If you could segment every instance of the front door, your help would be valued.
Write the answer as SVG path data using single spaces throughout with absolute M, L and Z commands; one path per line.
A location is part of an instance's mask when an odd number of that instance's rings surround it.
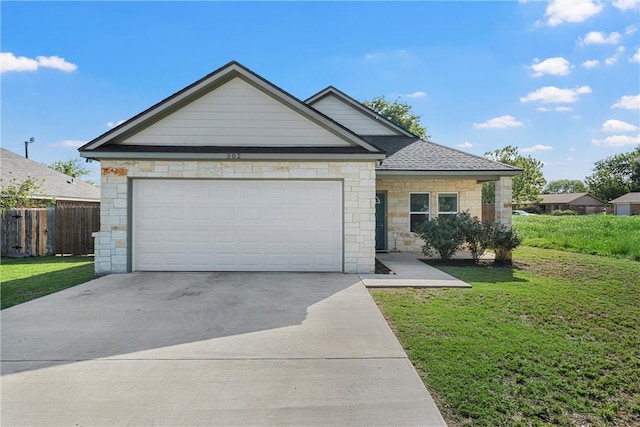
M 387 249 L 386 240 L 386 193 L 376 193 L 376 247 L 375 247 L 377 251 L 382 251 Z

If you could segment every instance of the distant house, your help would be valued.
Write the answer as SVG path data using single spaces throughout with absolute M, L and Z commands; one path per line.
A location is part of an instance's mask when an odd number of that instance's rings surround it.
M 614 214 L 619 215 L 640 215 L 640 192 L 631 192 L 612 200 L 610 203 L 614 205 Z
M 13 178 L 18 182 L 23 182 L 30 177 L 38 181 L 42 181 L 40 185 L 41 191 L 34 195 L 34 199 L 54 201 L 57 206 L 99 206 L 100 200 L 100 187 L 94 186 L 54 170 L 44 165 L 2 148 L 0 148 L 0 163 L 2 186 L 8 185 Z
M 539 204 L 542 208 L 542 212 L 546 214 L 551 214 L 555 211 L 560 210 L 571 210 L 579 214 L 586 214 L 601 213 L 605 207 L 605 202 L 588 193 L 567 193 L 563 194 L 541 194 L 542 200 Z

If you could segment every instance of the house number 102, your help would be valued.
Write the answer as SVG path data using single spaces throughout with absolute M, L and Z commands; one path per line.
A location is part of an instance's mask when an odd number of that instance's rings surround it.
M 234 160 L 241 159 L 241 154 L 239 153 L 227 153 L 227 159 Z

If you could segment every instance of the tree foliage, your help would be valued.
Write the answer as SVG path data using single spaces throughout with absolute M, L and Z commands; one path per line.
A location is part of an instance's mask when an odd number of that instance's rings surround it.
M 24 181 L 20 182 L 13 178 L 8 182 L 0 181 L 0 198 L 1 210 L 6 210 L 24 208 L 31 208 L 48 206 L 47 205 L 52 202 L 35 198 L 34 195 L 42 192 L 42 187 L 43 179 L 39 180 L 29 177 Z
M 557 194 L 580 193 L 587 192 L 587 187 L 582 181 L 578 180 L 561 179 L 561 180 L 550 181 L 546 186 L 543 192 L 546 194 Z
M 80 159 L 76 158 L 77 159 L 71 159 L 67 161 L 57 161 L 50 165 L 47 165 L 51 168 L 57 171 L 65 174 L 74 178 L 81 178 L 81 177 L 89 174 L 90 170 L 84 167 L 83 163 Z
M 542 172 L 543 163 L 529 156 L 525 157 L 518 153 L 518 147 L 508 146 L 507 147 L 490 152 L 485 153 L 485 157 L 491 160 L 517 167 L 523 170 L 522 174 L 513 178 L 513 202 L 517 203 L 530 202 L 535 202 L 540 200 L 540 194 L 546 182 Z M 482 194 L 482 199 L 484 203 L 495 203 L 495 182 L 490 182 L 483 185 Z
M 629 192 L 636 192 L 640 191 L 640 145 L 630 152 L 618 154 L 596 162 L 592 175 L 586 178 L 587 185 L 590 193 L 599 198 L 607 202 Z
M 371 109 L 392 122 L 398 125 L 423 139 L 430 139 L 426 128 L 421 124 L 419 115 L 413 113 L 411 105 L 405 102 L 401 102 L 399 98 L 392 102 L 388 100 L 383 96 L 379 96 L 370 101 L 363 101 L 362 104 Z

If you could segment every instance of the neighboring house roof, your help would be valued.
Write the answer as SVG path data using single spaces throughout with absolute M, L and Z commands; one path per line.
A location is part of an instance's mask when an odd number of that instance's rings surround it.
M 609 203 L 616 204 L 640 204 L 640 192 L 630 192 L 617 198 L 610 201 L 612 202 Z
M 383 158 L 384 154 L 350 130 L 259 76 L 237 62 L 233 61 L 167 98 L 86 144 L 79 149 L 82 156 L 92 158 L 104 158 L 145 157 L 145 153 L 173 153 L 170 158 L 191 157 L 198 152 L 197 158 L 221 158 L 230 151 L 239 152 L 236 148 L 240 148 L 245 153 L 279 154 L 292 151 L 283 148 L 289 146 L 304 146 L 306 154 L 313 153 L 315 147 L 320 155 L 333 150 L 335 154 L 342 154 L 346 148 L 352 156 L 355 151 L 372 158 Z M 317 147 L 313 146 L 313 138 L 307 138 L 312 142 L 298 143 L 306 137 L 296 138 L 281 138 L 279 146 L 275 147 L 243 140 L 239 143 L 225 143 L 224 137 L 208 139 L 204 137 L 194 143 L 185 142 L 179 138 L 164 135 L 156 136 L 161 143 L 142 141 L 135 136 L 166 118 L 170 118 L 184 108 L 231 82 L 238 80 L 246 89 L 258 93 L 269 102 L 285 107 L 287 113 L 292 112 L 316 131 L 329 135 L 337 141 L 332 147 L 325 141 Z M 233 134 L 225 138 L 233 142 Z M 215 114 L 207 111 L 203 114 Z M 253 117 L 253 122 L 260 119 Z M 225 110 L 217 113 L 224 114 Z M 174 154 L 181 153 L 181 157 Z M 171 140 L 181 141 L 176 143 Z
M 603 201 L 588 193 L 575 193 L 553 194 L 542 194 L 541 196 L 542 200 L 539 204 L 572 204 L 577 202 L 584 198 L 583 202 L 589 199 L 596 202 L 596 204 L 605 204 Z
M 359 113 L 365 116 L 369 119 L 389 129 L 394 134 L 409 137 L 418 137 L 406 129 L 380 115 L 380 114 L 361 103 L 343 92 L 332 86 L 329 86 L 304 101 L 307 104 L 313 106 L 320 103 L 328 98 L 333 97 Z M 322 111 L 322 107 L 315 107 Z M 333 118 L 337 120 L 337 116 Z M 331 116 L 331 114 L 324 113 Z
M 34 195 L 36 198 L 47 199 L 54 199 L 63 201 L 75 201 L 96 202 L 100 202 L 100 188 L 89 184 L 78 179 L 74 179 L 69 176 L 54 170 L 44 165 L 2 148 L 0 148 L 1 178 L 4 186 L 13 179 L 19 182 L 23 182 L 30 177 L 36 180 L 44 180 L 40 185 L 42 192 Z
M 513 176 L 521 174 L 521 169 L 484 158 L 431 142 L 421 140 L 416 137 L 411 138 L 401 137 L 383 137 L 367 136 L 366 139 L 386 152 L 388 157 L 376 168 L 378 172 L 397 173 L 401 172 L 425 174 L 429 172 L 433 174 L 464 174 Z

